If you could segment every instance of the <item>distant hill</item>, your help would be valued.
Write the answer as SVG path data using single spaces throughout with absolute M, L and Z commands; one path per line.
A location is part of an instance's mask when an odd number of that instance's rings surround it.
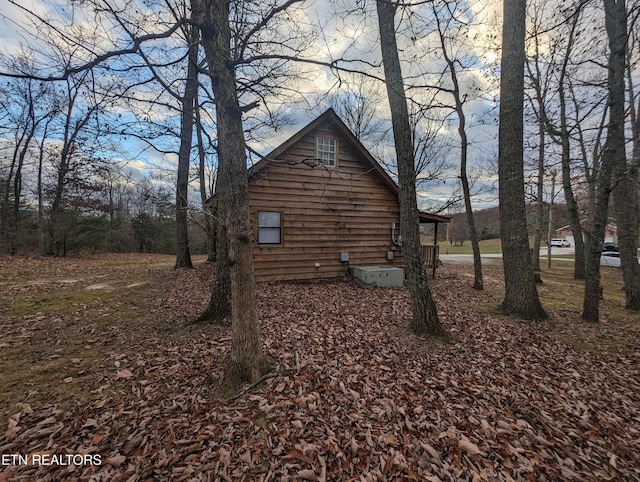
M 500 228 L 499 207 L 495 207 L 474 211 L 474 217 L 477 231 L 480 239 L 492 239 L 500 237 Z M 455 243 L 467 242 L 469 238 L 468 231 L 468 224 L 466 218 L 466 213 L 462 212 L 453 215 L 448 229 L 449 241 Z M 569 223 L 565 204 L 555 204 L 553 210 L 553 229 L 561 228 Z M 537 222 L 536 205 L 527 205 L 527 212 L 529 233 L 533 235 Z M 548 209 L 545 209 L 545 213 L 543 223 L 543 239 L 546 239 L 548 223 Z M 439 234 L 439 242 L 447 241 L 447 230 L 445 227 Z

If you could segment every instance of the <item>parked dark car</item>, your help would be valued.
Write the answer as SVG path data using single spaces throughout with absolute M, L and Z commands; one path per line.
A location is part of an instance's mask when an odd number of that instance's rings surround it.
M 603 252 L 618 252 L 619 250 L 618 246 L 616 243 L 610 242 L 605 242 L 603 245 Z

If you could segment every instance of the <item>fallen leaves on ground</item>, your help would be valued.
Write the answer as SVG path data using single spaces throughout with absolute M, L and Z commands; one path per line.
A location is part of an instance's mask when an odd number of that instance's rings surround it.
M 490 292 L 473 292 L 462 267 L 452 267 L 431 284 L 442 322 L 452 336 L 449 344 L 420 340 L 407 331 L 411 304 L 405 289 L 362 289 L 349 282 L 298 284 L 260 284 L 257 292 L 264 349 L 276 360 L 278 374 L 232 400 L 221 398 L 218 388 L 224 375 L 220 362 L 229 350 L 230 332 L 227 328 L 197 327 L 181 338 L 166 335 L 176 323 L 175 301 L 186 290 L 197 302 L 184 309 L 180 325 L 206 304 L 210 281 L 202 282 L 206 269 L 154 272 L 155 284 L 149 288 L 166 332 L 151 332 L 135 340 L 134 346 L 120 345 L 114 354 L 105 344 L 105 367 L 85 384 L 86 391 L 74 399 L 15 403 L 0 443 L 1 454 L 100 454 L 100 465 L 0 466 L 0 480 L 191 481 L 383 481 L 485 481 L 640 480 L 640 356 L 636 345 L 615 354 L 579 350 L 550 334 L 552 323 L 527 323 L 476 311 L 479 304 L 496 302 Z

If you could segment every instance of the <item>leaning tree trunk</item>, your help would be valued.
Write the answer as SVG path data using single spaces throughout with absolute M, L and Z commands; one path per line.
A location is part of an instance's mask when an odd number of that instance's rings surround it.
M 570 154 L 570 144 L 569 134 L 566 123 L 565 103 L 563 91 L 561 91 L 561 134 L 562 156 L 562 176 L 563 188 L 571 229 L 574 236 L 574 249 L 575 254 L 574 273 L 574 279 L 580 280 L 585 278 L 585 248 L 580 220 L 580 211 L 577 201 L 574 196 L 571 177 Z
M 223 224 L 218 221 L 219 217 L 219 212 L 217 206 L 218 193 L 206 212 L 212 212 L 215 218 L 216 248 L 216 272 L 214 285 L 207 308 L 205 310 L 196 321 L 225 325 L 230 322 L 231 314 L 231 288 L 229 254 L 229 247 L 227 231 Z
M 499 186 L 500 219 L 505 285 L 505 297 L 501 307 L 504 312 L 526 319 L 541 319 L 547 317 L 538 298 L 529 247 L 524 195 L 523 142 L 524 63 L 525 59 L 525 22 L 526 6 L 524 0 L 504 0 L 504 9 L 500 94 L 499 157 Z
M 255 382 L 270 369 L 268 359 L 263 352 L 257 316 L 256 291 L 250 233 L 248 182 L 246 162 L 246 148 L 240 108 L 237 94 L 235 73 L 230 50 L 229 2 L 225 0 L 201 0 L 200 4 L 202 41 L 208 64 L 210 77 L 215 100 L 218 141 L 219 174 L 218 209 L 220 222 L 227 234 L 230 269 L 232 337 L 231 349 L 227 362 L 226 380 L 235 385 L 245 382 Z
M 460 178 L 463 190 L 463 194 L 465 206 L 467 223 L 468 223 L 470 241 L 472 246 L 472 250 L 474 263 L 474 282 L 472 286 L 475 290 L 484 290 L 482 267 L 482 262 L 479 241 L 472 208 L 471 197 L 466 167 L 467 163 L 467 149 L 464 144 L 460 172 Z M 466 132 L 462 142 L 466 143 Z
M 573 17 L 573 21 L 567 42 L 568 46 L 563 61 L 559 82 L 560 116 L 560 131 L 559 131 L 562 155 L 561 163 L 562 167 L 562 180 L 563 188 L 571 230 L 574 236 L 575 257 L 574 268 L 574 279 L 585 279 L 585 250 L 581 224 L 579 207 L 574 195 L 571 177 L 571 156 L 570 133 L 567 124 L 565 85 L 565 81 L 568 67 L 574 42 L 575 35 L 579 20 L 579 16 L 577 12 Z
M 207 240 L 207 262 L 216 262 L 216 254 L 217 244 L 215 239 L 216 233 L 216 222 L 214 218 L 215 210 L 211 204 L 208 193 L 207 188 L 206 176 L 205 172 L 206 168 L 205 164 L 206 158 L 204 146 L 204 139 L 201 121 L 198 97 L 196 96 L 195 116 L 196 122 L 196 132 L 198 143 L 199 166 L 198 173 L 199 178 L 201 202 L 203 209 L 204 223 Z M 213 194 L 211 191 L 211 197 L 213 200 Z
M 618 240 L 626 299 L 626 308 L 636 311 L 640 310 L 640 267 L 637 260 L 638 234 L 637 191 L 637 181 L 634 168 L 627 163 L 625 148 L 625 89 L 624 78 L 628 36 L 627 35 L 627 12 L 624 0 L 604 0 L 607 33 L 610 47 L 609 70 L 609 97 L 610 107 L 607 143 L 613 165 L 613 177 L 614 183 L 613 192 L 614 206 L 618 231 Z
M 377 8 L 382 54 L 387 91 L 390 103 L 398 169 L 399 186 L 400 222 L 402 236 L 403 258 L 413 305 L 413 316 L 410 327 L 413 332 L 422 336 L 442 336 L 446 333 L 439 321 L 435 304 L 429 287 L 425 263 L 423 257 L 419 232 L 419 219 L 415 183 L 416 179 L 414 153 L 407 106 L 395 34 L 394 19 L 397 5 L 385 0 L 378 0 L 376 4 Z
M 472 250 L 474 263 L 474 278 L 473 289 L 480 290 L 484 290 L 482 268 L 482 263 L 478 236 L 472 206 L 470 189 L 467 172 L 468 150 L 468 140 L 466 130 L 466 117 L 464 112 L 463 103 L 460 93 L 460 88 L 454 62 L 448 56 L 444 39 L 440 39 L 444 56 L 448 64 L 453 84 L 453 94 L 455 101 L 455 109 L 458 116 L 458 131 L 461 143 L 460 164 L 460 179 L 462 187 L 470 240 L 472 246 Z
M 189 43 L 187 75 L 185 89 L 181 102 L 182 113 L 181 126 L 181 135 L 178 159 L 178 166 L 176 188 L 176 242 L 177 246 L 175 268 L 193 268 L 190 252 L 188 230 L 188 196 L 189 170 L 193 135 L 195 102 L 198 85 L 198 45 L 199 32 L 197 26 L 190 26 L 188 38 Z

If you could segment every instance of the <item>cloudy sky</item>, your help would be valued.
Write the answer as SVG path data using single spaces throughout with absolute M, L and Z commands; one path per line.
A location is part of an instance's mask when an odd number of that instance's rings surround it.
M 454 31 L 461 37 L 449 42 L 450 54 L 459 57 L 466 68 L 460 75 L 461 88 L 467 99 L 466 110 L 473 173 L 478 175 L 477 186 L 495 187 L 495 175 L 491 168 L 497 154 L 496 100 L 498 85 L 495 74 L 498 57 L 498 40 L 495 33 L 499 27 L 499 9 L 493 1 L 459 4 L 467 9 L 456 12 L 472 26 Z M 346 69 L 363 71 L 372 77 L 382 77 L 374 3 L 370 1 L 364 9 L 352 9 L 354 2 L 328 2 L 316 0 L 304 2 L 277 25 L 277 35 L 289 36 L 293 43 L 300 34 L 308 33 L 300 56 L 313 60 L 332 61 L 343 59 L 338 64 Z M 16 54 L 22 48 L 38 53 L 42 34 L 33 29 L 37 20 L 25 11 L 35 12 L 42 19 L 49 19 L 59 28 L 58 36 L 83 33 L 87 44 L 74 46 L 82 62 L 88 60 L 93 52 L 103 52 L 123 45 L 112 41 L 122 37 L 122 30 L 111 21 L 71 7 L 71 0 L 21 0 L 15 4 L 8 0 L 2 0 L 0 11 L 0 41 L 4 55 Z M 451 95 L 436 88 L 450 86 L 451 82 L 442 62 L 433 20 L 434 13 L 425 9 L 403 12 L 398 18 L 398 37 L 404 62 L 403 71 L 414 110 L 420 105 L 433 104 L 452 105 Z M 326 95 L 348 92 L 362 76 L 338 72 L 302 63 L 291 67 L 299 71 L 300 77 L 288 86 L 299 95 L 273 100 L 288 116 L 289 122 L 276 131 L 261 130 L 262 137 L 251 141 L 251 148 L 266 154 L 330 105 Z M 437 120 L 449 115 L 449 122 L 438 122 L 434 124 L 445 148 L 440 155 L 448 157 L 453 169 L 444 172 L 440 181 L 428 183 L 421 197 L 425 205 L 437 206 L 457 185 L 457 121 L 449 109 L 432 109 L 427 116 Z M 144 143 L 130 138 L 121 150 L 122 160 L 132 169 L 171 170 L 175 165 L 175 156 L 150 149 Z M 165 28 L 158 21 L 168 19 L 167 13 L 138 5 L 139 9 L 133 12 L 129 6 L 126 12 L 143 20 L 139 31 L 156 32 Z M 379 93 L 373 106 L 376 116 L 388 130 L 389 111 L 383 84 L 369 79 L 368 86 Z M 388 145 L 367 145 L 376 156 L 393 157 L 393 148 Z M 477 207 L 495 202 L 495 191 L 476 198 Z M 159 120 L 169 113 L 160 108 L 148 114 Z M 152 91 L 141 91 L 138 96 L 152 96 Z M 124 1 L 113 0 L 112 5 L 125 5 Z

